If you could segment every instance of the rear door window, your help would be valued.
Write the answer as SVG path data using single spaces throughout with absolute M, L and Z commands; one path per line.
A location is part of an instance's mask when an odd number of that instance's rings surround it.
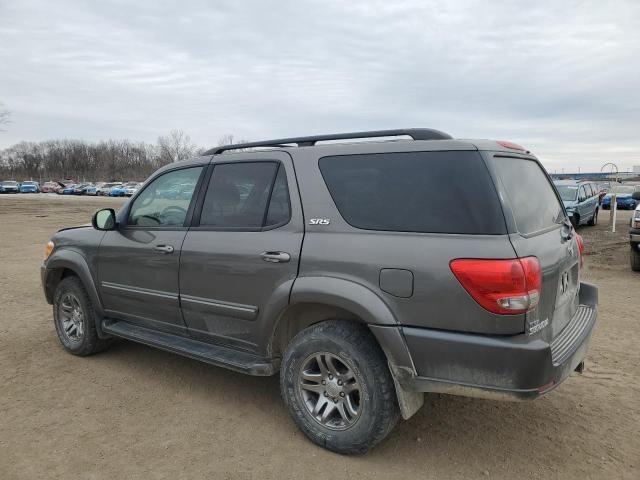
M 483 159 L 477 151 L 446 151 L 442 152 L 415 152 L 353 155 L 324 157 L 319 160 L 319 166 L 328 189 L 342 217 L 351 225 L 359 229 L 390 231 L 461 234 L 505 234 L 506 228 L 503 215 L 496 191 Z
M 584 201 L 587 197 L 584 184 L 581 186 L 580 186 L 578 195 L 578 199 L 580 202 Z
M 287 223 L 290 217 L 290 207 L 285 168 L 278 162 L 262 162 L 245 162 L 218 164 L 214 168 L 203 204 L 200 220 L 200 226 L 240 229 L 259 229 Z
M 538 163 L 532 160 L 512 157 L 494 157 L 495 168 L 508 197 L 518 231 L 522 234 L 530 234 L 548 229 L 562 222 L 564 217 L 564 212 L 561 204 L 548 178 Z

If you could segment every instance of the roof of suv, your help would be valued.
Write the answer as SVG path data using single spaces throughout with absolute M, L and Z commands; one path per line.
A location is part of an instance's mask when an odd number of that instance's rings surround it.
M 424 128 L 410 128 L 404 129 L 353 132 L 311 136 L 285 138 L 219 146 L 207 151 L 202 155 L 214 155 L 236 150 L 259 148 L 282 148 L 329 147 L 337 145 L 343 146 L 369 144 L 373 141 L 396 142 L 429 141 L 438 142 L 445 141 L 453 147 L 465 147 L 475 150 L 502 151 L 511 153 L 530 154 L 528 150 L 513 143 L 504 141 L 455 139 L 450 135 L 439 130 Z M 366 143 L 359 140 L 370 139 Z M 344 140 L 354 140 L 346 144 Z M 391 137 L 399 137 L 396 139 L 390 140 Z M 325 143 L 327 142 L 341 142 L 339 143 Z M 410 137 L 410 139 L 402 138 L 403 137 Z

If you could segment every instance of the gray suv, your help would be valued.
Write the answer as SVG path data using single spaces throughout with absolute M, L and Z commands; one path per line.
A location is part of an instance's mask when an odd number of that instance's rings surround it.
M 281 394 L 296 424 L 313 442 L 339 453 L 362 453 L 383 439 L 401 418 L 408 419 L 423 405 L 425 391 L 502 399 L 534 399 L 554 389 L 575 370 L 581 371 L 596 317 L 598 289 L 580 281 L 583 243 L 572 227 L 557 191 L 535 156 L 513 143 L 484 140 L 459 140 L 431 129 L 408 129 L 284 139 L 218 147 L 193 160 L 170 164 L 156 172 L 117 214 L 109 208 L 96 212 L 91 225 L 60 230 L 49 243 L 41 274 L 46 298 L 53 306 L 54 323 L 63 348 L 75 355 L 90 355 L 105 348 L 117 336 L 251 375 L 280 375 Z

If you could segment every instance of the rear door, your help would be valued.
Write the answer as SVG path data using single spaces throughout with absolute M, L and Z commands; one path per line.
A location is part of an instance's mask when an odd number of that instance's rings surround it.
M 577 309 L 579 281 L 579 253 L 574 232 L 565 214 L 561 201 L 554 188 L 550 179 L 540 164 L 535 159 L 499 154 L 489 154 L 488 159 L 493 168 L 504 205 L 505 216 L 511 231 L 516 231 L 509 236 L 518 257 L 534 256 L 538 258 L 542 272 L 542 286 L 539 307 L 527 314 L 527 333 L 548 340 L 554 338 L 570 320 Z
M 210 178 L 204 181 L 202 198 L 194 217 L 194 224 L 187 234 L 182 248 L 180 270 L 180 296 L 183 316 L 190 335 L 201 340 L 226 345 L 249 351 L 262 353 L 259 348 L 268 332 L 261 332 L 266 325 L 262 319 L 280 311 L 288 304 L 290 290 L 297 273 L 304 228 L 301 209 L 292 162 L 287 153 L 274 151 L 220 155 L 214 159 Z

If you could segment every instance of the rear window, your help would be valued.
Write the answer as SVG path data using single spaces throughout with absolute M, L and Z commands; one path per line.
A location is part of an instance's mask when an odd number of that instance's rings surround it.
M 539 164 L 532 160 L 509 157 L 494 157 L 494 163 L 498 175 L 506 191 L 515 219 L 518 231 L 523 234 L 529 234 L 547 229 L 561 222 L 564 217 L 564 212 L 552 186 Z
M 474 151 L 449 151 L 445 152 L 417 152 L 334 156 L 321 158 L 319 164 L 324 180 L 339 211 L 346 222 L 357 228 L 371 230 L 435 233 L 470 234 L 504 234 L 506 229 L 500 204 L 492 181 L 480 154 Z

